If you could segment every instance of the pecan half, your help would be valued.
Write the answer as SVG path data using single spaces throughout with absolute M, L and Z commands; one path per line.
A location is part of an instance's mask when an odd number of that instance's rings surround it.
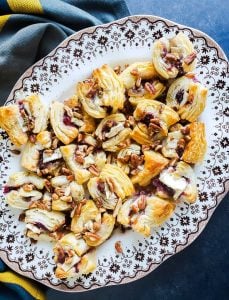
M 151 94 L 155 94 L 156 92 L 156 90 L 153 84 L 152 82 L 152 84 L 148 82 L 146 82 L 144 86 L 147 91 Z

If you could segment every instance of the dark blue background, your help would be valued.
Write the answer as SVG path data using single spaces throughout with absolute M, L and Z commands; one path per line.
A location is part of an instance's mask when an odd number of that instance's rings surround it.
M 77 294 L 67 294 L 49 289 L 47 292 L 47 299 L 59 299 L 102 300 L 106 299 L 113 300 L 155 300 L 178 299 L 187 300 L 191 299 L 200 300 L 204 299 L 208 300 L 215 299 L 219 300 L 229 299 L 229 206 L 227 197 L 221 203 L 213 215 L 210 221 L 200 236 L 188 247 L 183 251 L 169 259 L 153 272 L 144 278 L 129 284 L 104 288 L 88 292 Z M 229 1 L 209 0 L 174 0 L 169 1 L 165 0 L 154 1 L 150 0 L 126 0 L 132 14 L 150 14 L 164 17 L 179 23 L 196 28 L 206 33 L 216 40 L 223 49 L 228 57 L 229 55 Z

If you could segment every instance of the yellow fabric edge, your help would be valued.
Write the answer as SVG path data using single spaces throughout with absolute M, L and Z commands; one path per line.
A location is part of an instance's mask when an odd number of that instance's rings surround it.
M 26 279 L 25 279 L 19 275 L 6 271 L 7 272 L 0 273 L 0 282 L 2 282 L 16 284 L 22 287 L 29 293 L 37 300 L 45 300 L 45 297 L 43 293 L 37 288 L 33 284 L 33 283 Z
M 43 13 L 43 9 L 41 4 L 39 0 L 7 0 L 7 2 L 11 10 L 16 13 L 28 13 L 41 14 Z
M 11 15 L 9 14 L 7 15 L 0 16 L 0 31 L 1 31 L 5 24 L 8 20 Z

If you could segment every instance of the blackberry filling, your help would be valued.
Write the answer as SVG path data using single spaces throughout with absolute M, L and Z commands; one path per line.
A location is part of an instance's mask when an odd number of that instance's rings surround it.
M 13 190 L 17 190 L 19 187 L 8 186 L 4 186 L 3 191 L 4 194 L 6 194 Z
M 150 122 L 150 120 L 154 118 L 154 115 L 152 113 L 149 113 L 145 114 L 145 115 L 143 119 L 141 119 L 141 122 L 148 126 L 149 126 Z
M 182 102 L 184 95 L 184 90 L 182 89 L 178 91 L 175 97 L 175 98 L 179 104 Z
M 103 181 L 98 181 L 98 189 L 101 193 L 105 193 L 105 185 Z
M 71 117 L 65 112 L 64 111 L 63 123 L 67 126 L 76 127 L 76 125 L 71 121 Z
M 152 181 L 152 185 L 159 191 L 166 193 L 168 196 L 173 197 L 174 193 L 174 190 L 163 183 L 157 178 L 156 178 Z
M 33 224 L 40 229 L 43 229 L 45 231 L 49 231 L 47 227 L 41 223 L 40 222 L 37 222 Z

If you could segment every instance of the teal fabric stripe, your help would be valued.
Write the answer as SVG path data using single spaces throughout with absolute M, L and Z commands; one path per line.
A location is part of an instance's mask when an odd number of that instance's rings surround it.
M 26 291 L 21 287 L 17 285 L 13 284 L 2 284 L 1 282 L 0 287 L 1 292 L 0 295 L 0 300 L 7 300 L 5 299 L 12 300 L 34 300 L 34 298 Z
M 11 11 L 9 6 L 7 0 L 0 0 L 0 15 L 5 14 L 9 14 Z

